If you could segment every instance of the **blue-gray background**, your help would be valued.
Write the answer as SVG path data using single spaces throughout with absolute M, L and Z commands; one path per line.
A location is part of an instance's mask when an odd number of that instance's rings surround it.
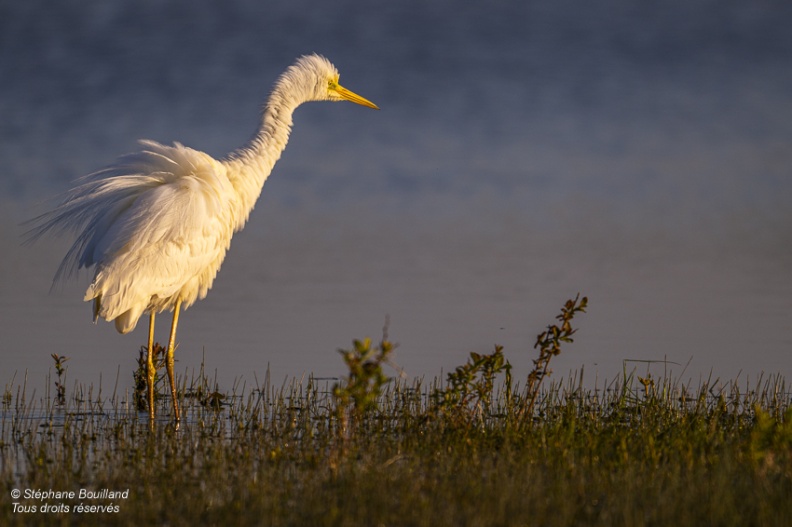
M 533 340 L 566 299 L 580 292 L 591 297 L 576 342 L 553 362 L 557 377 L 584 366 L 589 382 L 618 376 L 625 360 L 669 360 L 673 371 L 696 380 L 703 376 L 754 380 L 760 372 L 789 374 L 792 358 L 792 8 L 788 2 L 667 1 L 649 4 L 616 0 L 535 2 L 382 1 L 284 2 L 35 1 L 0 3 L 0 198 L 2 382 L 19 382 L 27 370 L 29 385 L 42 390 L 51 352 L 67 355 L 71 380 L 129 389 L 138 348 L 145 342 L 145 320 L 132 335 L 118 336 L 110 324 L 90 324 L 90 307 L 81 301 L 88 274 L 49 294 L 50 280 L 70 240 L 51 240 L 21 248 L 19 223 L 47 209 L 43 200 L 68 188 L 72 179 L 108 164 L 143 138 L 182 143 L 219 157 L 245 142 L 258 125 L 258 111 L 276 76 L 299 55 L 319 51 L 340 69 L 342 84 L 381 105 L 380 113 L 348 104 L 310 104 L 298 109 L 292 141 L 268 182 L 247 228 L 237 236 L 210 297 L 185 312 L 180 329 L 179 372 L 197 368 L 203 357 L 226 389 L 236 377 L 251 385 L 270 367 L 274 376 L 339 375 L 344 368 L 335 350 L 362 336 L 377 337 L 388 314 L 391 338 L 400 343 L 395 360 L 411 375 L 435 376 L 463 362 L 470 351 L 487 352 L 498 342 L 522 375 L 530 366 Z M 157 340 L 165 340 L 167 317 L 162 316 Z

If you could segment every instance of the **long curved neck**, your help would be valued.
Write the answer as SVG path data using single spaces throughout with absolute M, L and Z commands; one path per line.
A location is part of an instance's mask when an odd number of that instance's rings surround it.
M 238 195 L 235 213 L 236 229 L 240 229 L 245 223 L 259 196 L 263 185 L 286 146 L 291 131 L 293 111 L 303 102 L 288 95 L 290 89 L 286 83 L 278 82 L 273 90 L 264 108 L 261 125 L 257 133 L 246 145 L 232 153 L 224 163 L 227 169 L 227 176 Z

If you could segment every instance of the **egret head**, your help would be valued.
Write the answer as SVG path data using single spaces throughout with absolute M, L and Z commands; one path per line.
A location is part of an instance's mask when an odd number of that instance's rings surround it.
M 341 86 L 339 82 L 340 74 L 330 61 L 319 55 L 313 54 L 300 57 L 284 74 L 280 82 L 284 84 L 290 84 L 300 92 L 306 101 L 348 101 L 375 109 L 379 109 L 374 103 Z

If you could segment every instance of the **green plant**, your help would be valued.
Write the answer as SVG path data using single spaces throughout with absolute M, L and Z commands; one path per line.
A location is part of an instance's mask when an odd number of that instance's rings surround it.
M 502 346 L 496 344 L 494 351 L 488 354 L 471 353 L 467 363 L 458 367 L 448 375 L 445 387 L 432 391 L 434 410 L 448 414 L 452 413 L 458 416 L 481 417 L 489 410 L 494 399 L 495 380 L 500 374 L 504 376 L 505 409 L 507 413 L 512 412 L 515 398 L 512 388 L 511 364 L 505 359 Z M 568 300 L 556 317 L 560 324 L 549 325 L 546 330 L 538 335 L 534 347 L 539 349 L 539 357 L 533 361 L 534 367 L 527 377 L 526 395 L 519 406 L 519 415 L 532 415 L 542 382 L 551 372 L 549 368 L 550 360 L 561 352 L 561 344 L 573 342 L 572 335 L 577 331 L 570 325 L 576 313 L 585 311 L 588 302 L 587 297 L 580 298 L 579 293 L 574 300 Z
M 345 430 L 350 422 L 356 423 L 369 412 L 377 408 L 378 399 L 385 384 L 389 382 L 389 378 L 385 374 L 383 368 L 384 364 L 394 365 L 390 362 L 390 357 L 396 346 L 387 338 L 387 323 L 382 338 L 377 346 L 373 346 L 370 338 L 353 341 L 353 348 L 349 350 L 338 349 L 349 371 L 347 378 L 335 384 L 332 391 L 335 404 L 335 413 L 341 426 L 341 430 Z
M 147 353 L 148 349 L 147 345 L 140 346 L 139 355 L 137 362 L 138 366 L 133 373 L 134 383 L 134 391 L 135 405 L 138 411 L 148 411 L 147 386 Z M 166 353 L 165 347 L 155 342 L 154 347 L 155 383 L 155 401 L 163 396 L 161 393 L 162 387 L 161 378 L 158 373 L 161 369 L 165 367 Z
M 512 366 L 504 356 L 502 346 L 496 344 L 493 353 L 482 355 L 475 352 L 471 353 L 467 363 L 456 368 L 454 372 L 448 374 L 446 388 L 433 390 L 432 397 L 437 409 L 446 413 L 464 411 L 463 413 L 472 416 L 482 416 L 492 401 L 495 379 L 500 374 L 504 374 L 505 380 L 505 392 L 509 398 L 512 392 L 511 371 Z
M 66 402 L 65 393 L 65 386 L 63 383 L 64 377 L 66 370 L 64 363 L 70 359 L 66 356 L 62 356 L 54 353 L 50 355 L 54 359 L 57 378 L 55 383 L 56 389 L 56 404 L 60 406 L 64 406 Z
M 547 326 L 547 329 L 538 335 L 534 347 L 539 349 L 539 357 L 534 360 L 534 369 L 528 374 L 525 404 L 523 414 L 532 415 L 539 391 L 540 386 L 545 377 L 553 372 L 549 368 L 550 360 L 561 352 L 561 343 L 573 343 L 572 335 L 578 330 L 572 328 L 571 323 L 576 313 L 585 312 L 588 302 L 587 297 L 580 298 L 580 293 L 572 300 L 568 300 L 562 308 L 560 314 L 555 317 L 561 323 Z

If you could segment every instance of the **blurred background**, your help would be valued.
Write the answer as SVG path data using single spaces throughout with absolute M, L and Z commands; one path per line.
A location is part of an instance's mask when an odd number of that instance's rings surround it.
M 95 171 L 136 148 L 138 138 L 181 143 L 221 158 L 255 133 L 261 107 L 275 79 L 299 55 L 317 51 L 339 68 L 343 85 L 380 105 L 380 113 L 349 104 L 308 104 L 296 111 L 293 135 L 244 231 L 237 234 L 210 296 L 185 312 L 180 323 L 177 371 L 190 372 L 204 362 L 225 390 L 236 380 L 251 387 L 270 369 L 274 381 L 310 373 L 322 377 L 345 373 L 337 348 L 350 346 L 353 338 L 379 337 L 387 317 L 389 337 L 400 344 L 394 359 L 410 377 L 443 375 L 476 353 L 501 343 L 519 378 L 530 370 L 535 337 L 577 292 L 590 297 L 588 313 L 577 318 L 578 338 L 551 364 L 556 379 L 584 368 L 587 383 L 602 382 L 634 368 L 697 380 L 709 377 L 752 382 L 761 374 L 791 374 L 792 354 L 792 6 L 787 2 L 666 1 L 646 4 L 618 0 L 537 2 L 424 0 L 353 2 L 169 1 L 33 0 L 0 3 L 0 246 L 0 323 L 3 363 L 0 382 L 28 380 L 28 389 L 44 390 L 53 352 L 69 357 L 67 380 L 128 391 L 147 324 L 122 337 L 108 323 L 91 324 L 91 307 L 81 301 L 90 273 L 50 291 L 52 277 L 71 240 L 51 239 L 23 247 L 21 222 L 45 211 L 76 177 Z M 159 317 L 158 341 L 167 340 L 168 316 Z

